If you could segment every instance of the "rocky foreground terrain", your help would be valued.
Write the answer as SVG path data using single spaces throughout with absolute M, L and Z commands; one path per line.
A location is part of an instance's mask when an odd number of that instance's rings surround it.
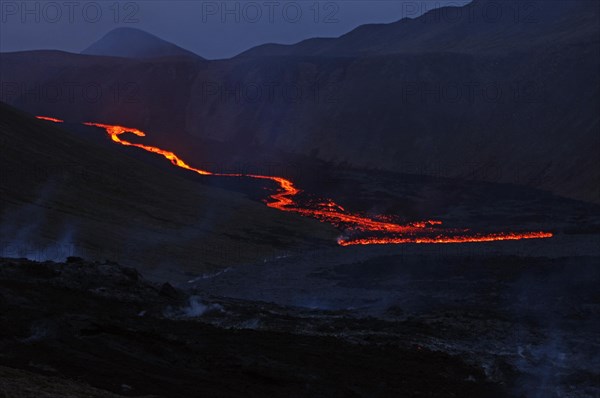
M 159 397 L 265 397 L 324 397 L 397 396 L 462 397 L 501 396 L 502 385 L 487 380 L 483 370 L 445 353 L 432 351 L 418 345 L 406 345 L 394 337 L 376 337 L 386 322 L 367 319 L 354 319 L 349 314 L 285 308 L 263 303 L 191 297 L 168 284 L 154 285 L 144 280 L 135 270 L 112 263 L 90 263 L 71 257 L 67 263 L 38 263 L 25 260 L 2 259 L 0 269 L 0 316 L 3 327 L 0 332 L 0 397 L 112 397 L 117 395 Z M 349 337 L 352 332 L 373 329 L 373 336 Z
M 452 271 L 447 271 L 448 283 L 433 282 L 440 292 L 452 290 L 464 292 L 464 302 L 420 311 L 391 305 L 375 316 L 353 309 L 321 309 L 218 297 L 204 293 L 200 289 L 184 291 L 170 285 L 148 282 L 136 270 L 111 262 L 89 262 L 71 256 L 66 263 L 38 262 L 22 259 L 1 259 L 0 267 L 0 397 L 105 397 L 128 396 L 157 397 L 394 397 L 588 397 L 599 391 L 596 362 L 598 346 L 594 341 L 600 298 L 594 288 L 599 278 L 590 262 L 580 261 L 571 278 L 565 278 L 564 288 L 554 290 L 556 300 L 549 300 L 543 318 L 555 313 L 556 323 L 554 345 L 550 344 L 546 324 L 525 311 L 520 319 L 501 314 L 492 304 L 503 289 L 488 289 L 494 278 L 507 284 L 524 264 L 511 265 L 509 277 L 489 271 L 502 264 L 488 264 L 469 279 L 488 282 L 477 289 L 450 282 Z M 539 274 L 541 267 L 551 268 L 550 276 L 570 264 L 561 261 L 537 262 L 531 275 Z M 515 303 L 536 312 L 543 288 L 532 290 L 528 303 Z M 335 267 L 330 274 L 344 274 L 347 285 L 360 270 L 355 267 L 344 270 Z M 506 337 L 520 332 L 522 340 L 515 350 Z M 478 344 L 468 343 L 476 334 L 482 336 Z

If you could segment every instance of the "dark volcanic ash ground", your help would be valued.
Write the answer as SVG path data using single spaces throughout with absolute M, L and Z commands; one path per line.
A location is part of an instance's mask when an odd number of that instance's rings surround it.
M 0 316 L 3 327 L 0 336 L 0 373 L 6 376 L 0 384 L 0 392 L 10 397 L 69 396 L 70 391 L 84 391 L 88 396 L 113 397 L 109 393 L 127 396 L 178 397 L 239 397 L 244 396 L 311 397 L 590 397 L 598 393 L 598 313 L 600 309 L 598 255 L 577 257 L 447 256 L 442 265 L 435 258 L 379 256 L 337 266 L 306 266 L 303 270 L 312 270 L 304 285 L 286 276 L 295 286 L 296 302 L 258 284 L 265 272 L 249 277 L 234 299 L 216 295 L 228 281 L 235 281 L 236 269 L 192 282 L 187 290 L 146 281 L 136 270 L 108 262 L 87 262 L 73 257 L 66 263 L 3 259 L 0 265 Z M 279 299 L 281 305 L 245 298 L 252 291 L 266 299 Z M 318 287 L 326 286 L 332 301 L 326 302 Z M 333 300 L 343 292 L 348 301 Z M 49 396 L 48 384 L 58 393 Z

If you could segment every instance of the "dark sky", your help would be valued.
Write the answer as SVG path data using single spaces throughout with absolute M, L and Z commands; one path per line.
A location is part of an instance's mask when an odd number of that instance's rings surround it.
M 415 17 L 425 11 L 444 5 L 463 5 L 471 0 L 391 0 L 385 1 L 373 0 L 315 1 L 311 0 L 289 1 L 206 1 L 200 0 L 174 1 L 156 0 L 134 1 L 113 0 L 95 1 L 19 1 L 0 0 L 0 52 L 36 49 L 57 49 L 74 52 L 79 52 L 114 28 L 124 26 L 140 28 L 197 53 L 209 59 L 229 57 L 254 46 L 268 42 L 293 43 L 309 37 L 336 37 L 362 24 L 392 22 L 405 17 Z

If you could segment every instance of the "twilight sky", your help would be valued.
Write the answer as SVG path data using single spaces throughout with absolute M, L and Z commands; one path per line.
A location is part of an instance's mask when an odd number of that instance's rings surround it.
M 437 7 L 448 5 L 457 6 L 466 4 L 471 0 L 370 0 L 316 1 L 310 0 L 288 1 L 253 1 L 155 0 L 133 1 L 120 0 L 82 1 L 19 1 L 0 0 L 0 52 L 40 49 L 58 49 L 73 52 L 79 52 L 114 28 L 124 26 L 142 29 L 197 53 L 202 56 L 210 59 L 230 57 L 256 45 L 270 42 L 283 43 L 292 43 L 311 37 L 333 37 L 341 35 L 362 24 L 391 22 L 407 17 L 415 17 L 424 12 Z

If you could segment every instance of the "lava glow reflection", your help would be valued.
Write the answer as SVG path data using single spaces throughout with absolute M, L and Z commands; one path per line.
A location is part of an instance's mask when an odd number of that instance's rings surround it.
M 423 244 L 438 244 L 504 241 L 531 239 L 551 238 L 553 234 L 549 232 L 501 232 L 484 234 L 471 231 L 467 229 L 450 229 L 442 227 L 442 222 L 435 220 L 420 221 L 406 224 L 392 222 L 393 218 L 388 216 L 370 217 L 349 212 L 332 200 L 326 200 L 316 204 L 302 206 L 296 200 L 300 191 L 291 180 L 280 177 L 248 174 L 228 174 L 216 173 L 192 167 L 181 159 L 174 153 L 160 148 L 132 142 L 122 139 L 122 134 L 129 133 L 139 137 L 145 137 L 146 133 L 137 129 L 115 125 L 86 122 L 85 125 L 101 128 L 109 135 L 112 141 L 120 145 L 136 147 L 162 156 L 167 159 L 175 166 L 206 176 L 248 178 L 270 181 L 276 184 L 277 191 L 269 196 L 268 206 L 281 211 L 297 213 L 307 217 L 311 217 L 330 224 L 344 231 L 344 235 L 337 240 L 340 246 L 363 245 L 404 244 L 412 243 Z M 38 119 L 59 123 L 63 120 L 38 115 Z

